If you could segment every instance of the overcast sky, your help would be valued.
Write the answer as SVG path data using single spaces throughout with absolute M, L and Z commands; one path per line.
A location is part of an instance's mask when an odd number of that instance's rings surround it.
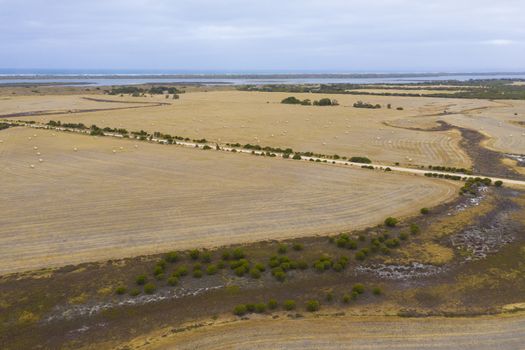
M 245 70 L 385 71 L 525 71 L 525 1 L 519 0 L 232 0 L 0 0 L 0 68 L 68 68 L 222 70 L 240 71 Z

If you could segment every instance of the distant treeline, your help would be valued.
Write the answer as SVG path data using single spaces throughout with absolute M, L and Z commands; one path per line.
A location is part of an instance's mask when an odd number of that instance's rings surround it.
M 340 104 L 336 100 L 327 98 L 323 98 L 319 100 L 314 100 L 313 103 L 310 99 L 300 100 L 293 96 L 291 96 L 286 98 L 281 101 L 282 104 L 295 104 L 311 106 L 311 105 L 318 106 L 336 106 Z
M 277 92 L 302 93 L 342 94 L 359 95 L 396 96 L 419 97 L 457 98 L 478 99 L 525 99 L 525 85 L 512 85 L 513 82 L 525 80 L 509 79 L 475 79 L 477 80 L 458 81 L 454 80 L 440 81 L 433 81 L 410 84 L 348 84 L 344 83 L 324 84 L 311 84 L 293 85 L 281 84 L 259 85 L 246 85 L 238 87 L 239 90 L 248 91 Z M 433 92 L 422 94 L 415 92 L 381 92 L 359 91 L 365 89 L 372 89 L 389 90 L 399 89 L 416 91 L 422 89 L 433 91 Z
M 0 130 L 3 130 L 8 128 L 12 126 L 11 124 L 5 123 L 0 123 Z
M 165 94 L 163 93 L 172 94 L 179 94 L 185 92 L 180 90 L 175 87 L 155 86 L 148 89 L 143 88 L 134 86 L 120 86 L 118 87 L 114 87 L 110 90 L 108 92 L 109 95 L 128 94 L 147 94 L 145 93 L 152 94 Z

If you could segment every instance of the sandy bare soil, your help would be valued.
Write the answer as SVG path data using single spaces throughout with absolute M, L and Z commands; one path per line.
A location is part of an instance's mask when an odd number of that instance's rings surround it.
M 189 349 L 311 349 L 371 349 L 378 350 L 401 349 L 451 349 L 463 350 L 468 349 L 477 350 L 488 349 L 516 350 L 525 348 L 525 316 L 505 317 L 404 319 L 396 317 L 350 317 L 352 316 L 272 320 L 266 319 L 256 319 L 210 326 L 180 333 L 170 334 L 163 338 L 149 338 L 149 345 L 136 346 L 135 349 L 176 350 Z
M 390 127 L 382 123 L 401 118 L 409 124 L 417 125 L 416 120 L 422 115 L 441 113 L 446 109 L 452 112 L 496 104 L 488 101 L 474 100 L 371 96 L 304 94 L 226 91 L 182 93 L 180 100 L 166 99 L 162 96 L 132 98 L 115 96 L 106 97 L 116 100 L 154 102 L 168 102 L 172 105 L 143 109 L 107 111 L 54 116 L 26 117 L 31 120 L 46 121 L 50 119 L 114 127 L 123 127 L 130 130 L 158 131 L 193 138 L 204 138 L 215 141 L 248 143 L 281 147 L 291 147 L 297 150 L 340 155 L 365 155 L 378 162 L 391 164 L 397 162 L 404 164 L 442 165 L 468 167 L 471 162 L 458 145 L 460 135 L 456 132 L 435 132 L 431 133 Z M 302 99 L 336 98 L 341 106 L 331 107 L 284 105 L 279 102 L 290 94 Z M 359 100 L 382 105 L 382 109 L 377 110 L 352 108 L 353 103 Z M 65 104 L 60 99 L 72 97 L 47 96 L 56 105 Z M 387 109 L 386 104 L 391 104 L 393 108 Z M 401 112 L 395 107 L 404 107 Z M 0 100 L 0 110 L 4 103 Z
M 430 207 L 452 198 L 457 192 L 457 184 L 413 176 L 279 159 L 269 159 L 247 155 L 189 149 L 110 138 L 102 138 L 17 127 L 0 132 L 3 141 L 0 145 L 1 203 L 0 245 L 7 248 L 0 257 L 0 273 L 8 272 L 178 249 L 221 245 L 267 239 L 279 239 L 359 228 L 381 222 L 386 216 L 415 214 L 422 206 Z

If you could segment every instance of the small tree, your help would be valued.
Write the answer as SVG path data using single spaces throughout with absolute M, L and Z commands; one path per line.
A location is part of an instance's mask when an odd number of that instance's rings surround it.
M 425 207 L 420 209 L 420 213 L 425 215 L 429 213 L 430 212 L 428 208 Z
M 497 187 L 501 187 L 503 184 L 504 183 L 500 180 L 498 180 L 494 182 L 494 185 Z

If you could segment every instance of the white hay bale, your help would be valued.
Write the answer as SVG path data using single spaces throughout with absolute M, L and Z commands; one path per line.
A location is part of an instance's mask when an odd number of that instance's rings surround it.
M 136 144 L 133 146 L 136 148 L 138 148 L 138 145 Z
M 125 149 L 121 146 L 120 149 L 121 150 Z
M 39 152 L 37 152 L 37 155 L 40 156 L 42 154 Z
M 38 147 L 36 146 L 32 147 L 35 149 L 33 150 L 38 150 Z
M 34 168 L 35 167 L 32 163 L 30 166 L 30 168 Z
M 73 150 L 76 152 L 78 151 L 78 148 L 75 147 Z
M 43 161 L 42 157 L 41 159 L 40 157 L 39 162 L 42 163 Z
M 114 149 L 111 151 L 114 153 L 116 153 L 116 150 Z
M 28 140 L 31 140 L 32 138 L 33 137 L 28 137 Z

